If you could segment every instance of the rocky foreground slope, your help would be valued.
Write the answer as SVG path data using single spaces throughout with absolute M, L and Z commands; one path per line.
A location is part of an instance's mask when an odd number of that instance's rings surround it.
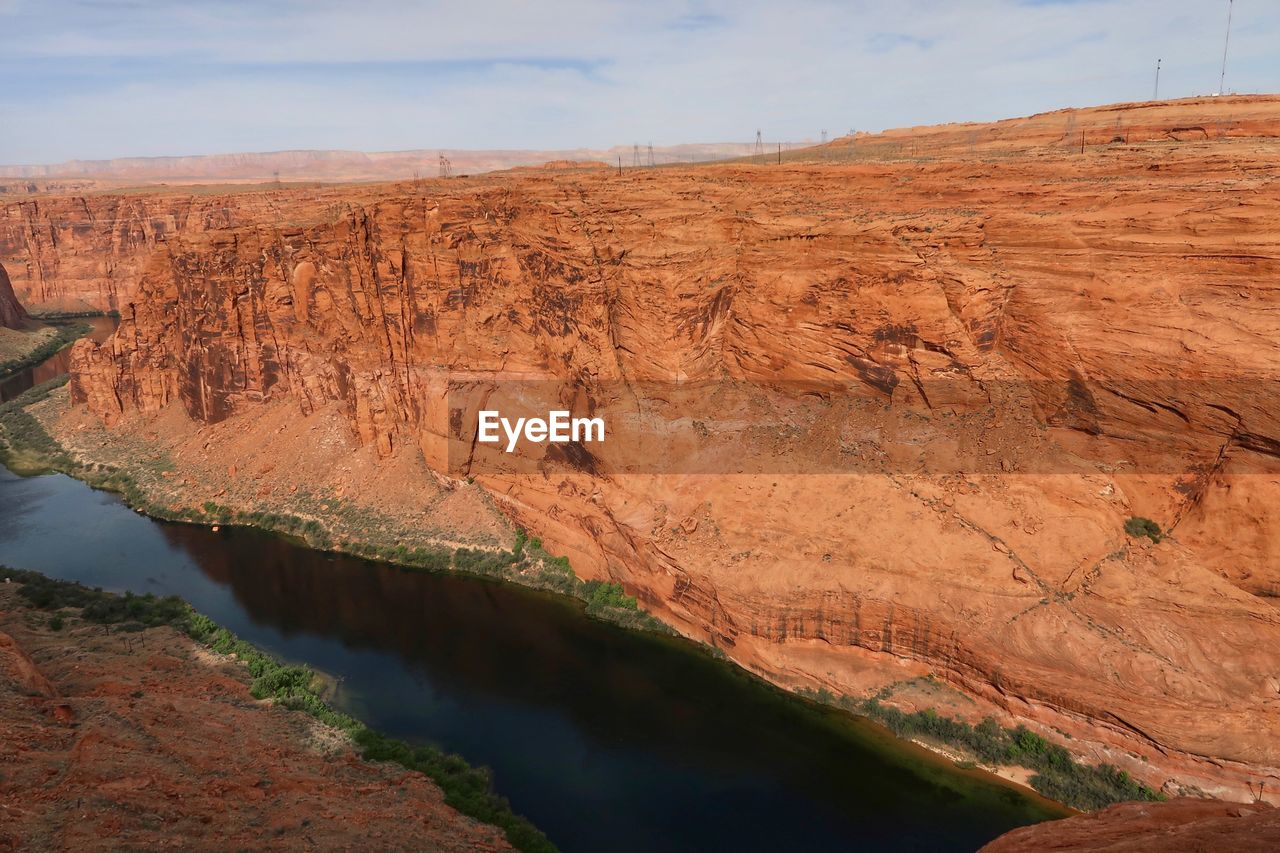
M 1225 98 L 1057 114 L 1018 122 L 950 129 L 914 148 L 831 145 L 806 162 L 543 175 L 178 200 L 162 195 L 49 200 L 8 207 L 2 255 L 39 271 L 42 293 L 78 298 L 105 286 L 124 316 L 113 340 L 75 349 L 72 398 L 119 432 L 164 431 L 195 460 L 227 466 L 217 435 L 265 459 L 327 456 L 293 484 L 378 501 L 368 470 L 390 463 L 448 491 L 473 478 L 506 514 L 570 558 L 580 576 L 617 579 L 659 617 L 776 682 L 860 696 L 926 671 L 1070 746 L 1078 755 L 1119 765 L 1156 786 L 1242 799 L 1280 794 L 1280 671 L 1280 499 L 1280 376 L 1280 98 Z M 605 418 L 612 432 L 602 445 L 526 445 L 512 456 L 476 440 L 476 411 L 495 407 L 527 416 L 551 405 Z M 347 438 L 316 445 L 307 425 L 337 418 Z M 1124 528 L 1130 518 L 1154 519 L 1166 536 L 1134 539 Z M 1120 122 L 1143 132 L 1091 137 L 1087 128 Z M 80 223 L 55 246 L 43 221 Z
M 0 850 L 85 850 L 163 847 L 177 840 L 194 849 L 364 849 L 510 850 L 502 831 L 462 816 L 444 803 L 443 794 L 425 777 L 391 765 L 365 762 L 342 736 L 304 714 L 252 699 L 247 668 L 212 652 L 168 626 L 132 631 L 82 620 L 71 610 L 52 616 L 22 600 L 19 583 L 0 583 L 0 838 Z

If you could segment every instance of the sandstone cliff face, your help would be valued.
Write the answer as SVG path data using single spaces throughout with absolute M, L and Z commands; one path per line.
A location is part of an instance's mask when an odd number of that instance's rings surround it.
M 195 423 L 246 418 L 266 399 L 291 399 L 304 414 L 338 403 L 358 440 L 384 456 L 415 445 L 438 473 L 481 481 L 511 515 L 590 576 L 616 578 L 664 619 L 779 682 L 853 691 L 869 661 L 920 666 L 1015 714 L 1072 731 L 1076 748 L 1160 783 L 1168 778 L 1237 798 L 1262 777 L 1280 792 L 1280 688 L 1273 651 L 1280 642 L 1280 427 L 1275 389 L 1280 356 L 1280 201 L 1273 192 L 1280 99 L 1248 100 L 1254 136 L 1098 147 L 1082 155 L 1039 146 L 997 157 L 704 168 L 561 176 L 535 174 L 342 191 L 342 198 L 276 194 L 272 216 L 223 228 L 178 228 L 135 256 L 136 294 L 111 341 L 76 346 L 71 394 L 108 422 L 181 404 Z M 509 458 L 474 442 L 474 410 L 531 396 L 605 417 L 627 440 Z M 1173 534 L 1157 545 L 1125 536 L 1126 517 L 1149 516 Z M 1187 116 L 1164 114 L 1174 140 Z
M 0 204 L 0 261 L 8 267 L 15 291 L 24 304 L 38 311 L 117 311 L 132 299 L 143 267 L 165 236 L 176 232 L 191 233 L 231 227 L 247 219 L 272 217 L 273 196 L 267 192 L 228 195 L 84 195 L 54 194 Z
M 0 264 L 0 327 L 12 329 L 22 328 L 28 318 L 25 311 L 15 295 L 4 267 Z

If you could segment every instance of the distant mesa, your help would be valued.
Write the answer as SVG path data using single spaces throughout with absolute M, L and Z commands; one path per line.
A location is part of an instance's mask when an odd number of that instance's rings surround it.
M 76 160 L 44 165 L 0 165 L 0 194 L 14 195 L 91 189 L 85 183 L 130 184 L 180 183 L 253 183 L 282 181 L 375 182 L 437 177 L 441 155 L 449 161 L 453 174 L 476 174 L 522 167 L 557 169 L 602 168 L 621 159 L 626 166 L 633 165 L 633 145 L 603 149 L 509 150 L 424 149 L 393 152 L 369 152 L 334 150 L 311 150 L 162 157 L 136 157 L 102 160 Z M 695 163 L 741 156 L 748 147 L 743 143 L 696 143 L 653 147 L 654 164 Z
M 554 160 L 543 163 L 541 169 L 548 170 L 565 170 L 588 169 L 598 169 L 609 168 L 609 164 L 600 161 L 592 160 Z

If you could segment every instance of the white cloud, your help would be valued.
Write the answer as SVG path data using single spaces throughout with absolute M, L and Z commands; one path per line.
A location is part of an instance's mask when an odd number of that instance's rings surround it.
M 20 2 L 0 0 L 7 24 L 0 31 L 0 115 L 6 116 L 0 162 L 45 162 L 66 158 L 293 148 L 517 147 L 539 148 L 750 139 L 758 126 L 771 139 L 815 138 L 823 127 L 835 132 L 951 120 L 996 118 L 1072 105 L 1148 97 L 1155 58 L 1163 57 L 1162 94 L 1171 97 L 1216 89 L 1226 5 L 1202 0 L 1155 0 L 838 2 L 833 0 L 713 2 L 508 2 L 430 3 L 365 0 L 359 3 L 226 0 L 188 4 L 149 2 Z M 1280 3 L 1238 2 L 1228 86 L 1241 91 L 1280 90 Z

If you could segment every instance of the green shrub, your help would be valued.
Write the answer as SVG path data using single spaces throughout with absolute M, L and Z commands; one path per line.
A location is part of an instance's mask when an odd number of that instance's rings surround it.
M 596 581 L 587 581 L 584 585 L 587 594 L 588 612 L 597 611 L 607 608 L 615 608 L 633 610 L 638 609 L 638 604 L 635 598 L 626 595 L 621 584 Z
M 1134 516 L 1125 521 L 1124 528 L 1128 535 L 1135 538 L 1147 537 L 1157 544 L 1163 537 L 1161 529 L 1157 523 L 1148 518 Z
M 908 713 L 872 698 L 852 707 L 880 723 L 900 737 L 924 736 L 951 745 L 963 747 L 987 765 L 1017 765 L 1036 771 L 1030 782 L 1033 788 L 1046 796 L 1082 810 L 1094 810 L 1114 803 L 1133 800 L 1157 801 L 1165 799 L 1163 795 L 1131 778 L 1128 774 L 1110 765 L 1089 766 L 1076 762 L 1067 750 L 1022 726 L 1010 729 L 1002 727 L 990 716 L 974 726 L 957 719 L 940 716 L 932 709 Z M 810 691 L 809 698 L 820 699 L 818 694 Z

